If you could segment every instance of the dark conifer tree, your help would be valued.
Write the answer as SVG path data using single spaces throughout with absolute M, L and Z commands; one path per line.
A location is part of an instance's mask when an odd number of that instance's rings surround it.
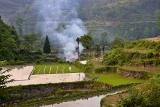
M 48 36 L 46 36 L 45 43 L 43 48 L 43 52 L 47 54 L 51 53 L 51 49 L 49 40 Z
M 79 50 L 80 38 L 79 37 L 76 39 L 78 46 L 76 49 L 76 50 L 78 54 L 78 58 L 80 61 L 80 50 Z

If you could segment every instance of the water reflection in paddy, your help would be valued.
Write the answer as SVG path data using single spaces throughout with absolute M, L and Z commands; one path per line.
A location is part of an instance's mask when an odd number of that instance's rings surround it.
M 82 99 L 74 101 L 65 102 L 58 104 L 49 105 L 41 106 L 42 107 L 100 107 L 100 105 L 101 99 L 105 97 L 105 96 L 119 94 L 117 93 L 121 93 L 124 91 L 116 91 L 118 92 L 111 93 L 105 94 L 107 95 L 98 96 L 86 99 Z

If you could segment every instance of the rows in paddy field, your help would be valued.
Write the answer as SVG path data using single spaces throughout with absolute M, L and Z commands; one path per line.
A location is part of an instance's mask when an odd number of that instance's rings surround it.
M 34 69 L 34 74 L 50 74 L 65 73 L 74 72 L 78 72 L 78 68 L 77 70 L 74 66 L 64 65 L 37 65 Z

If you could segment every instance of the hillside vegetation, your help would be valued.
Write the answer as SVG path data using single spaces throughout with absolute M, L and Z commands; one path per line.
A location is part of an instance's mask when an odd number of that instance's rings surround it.
M 7 59 L 13 59 L 15 54 L 15 52 L 18 46 L 18 36 L 15 29 L 13 28 L 15 27 L 11 27 L 7 25 L 0 19 L 0 48 L 1 46 L 0 51 L 0 59 L 4 60 Z
M 151 64 L 155 65 L 159 65 L 160 63 L 160 41 L 159 43 L 160 38 L 150 38 L 148 39 L 136 40 L 136 41 L 125 43 L 125 46 L 122 48 L 115 48 L 111 51 L 105 55 L 105 63 L 109 65 L 123 65 L 142 64 L 151 65 Z
M 127 92 L 121 94 L 109 96 L 106 96 L 101 102 L 101 107 L 157 107 L 160 105 L 159 101 L 160 97 L 158 93 L 159 93 L 160 87 L 159 82 L 160 84 L 160 74 L 159 76 L 160 70 L 160 37 L 156 37 L 154 38 L 150 38 L 142 39 L 134 41 L 127 41 L 123 44 L 125 45 L 119 45 L 119 46 L 114 44 L 114 46 L 104 57 L 104 61 L 106 65 L 107 66 L 106 68 L 105 72 L 110 72 L 106 69 L 109 67 L 117 68 L 117 69 L 113 71 L 119 74 L 128 78 L 130 78 L 135 79 L 135 78 L 139 79 L 143 79 L 147 80 L 142 84 L 131 87 L 133 88 L 127 89 Z
M 115 47 L 109 52 L 105 54 L 104 59 L 104 63 L 108 66 L 115 66 L 117 67 L 117 71 L 116 72 L 126 77 L 132 78 L 145 79 L 149 78 L 153 75 L 159 73 L 160 69 L 160 41 L 159 43 L 160 38 L 158 37 L 156 38 L 151 38 L 138 40 L 130 42 L 126 42 L 123 47 Z
M 58 60 L 56 56 L 54 55 L 47 55 L 43 54 L 42 49 L 43 41 L 42 43 L 43 38 L 40 38 L 40 35 L 36 34 L 32 34 L 32 33 L 28 35 L 22 36 L 18 34 L 15 28 L 15 27 L 7 25 L 1 18 L 0 20 L 0 66 L 7 65 L 14 65 L 19 64 L 30 63 L 37 62 L 46 61 L 50 62 L 51 60 L 53 62 Z

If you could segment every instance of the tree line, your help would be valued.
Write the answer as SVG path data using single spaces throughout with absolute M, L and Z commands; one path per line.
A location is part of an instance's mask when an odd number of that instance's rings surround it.
M 34 61 L 34 59 L 39 59 L 43 53 L 50 53 L 51 51 L 51 47 L 50 45 L 48 36 L 46 36 L 46 39 L 44 38 L 39 34 L 33 33 L 26 35 L 19 35 L 14 27 L 15 26 L 10 26 L 5 23 L 4 23 L 2 19 L 0 19 L 0 61 L 6 61 L 4 60 L 11 62 L 25 61 L 27 62 Z

